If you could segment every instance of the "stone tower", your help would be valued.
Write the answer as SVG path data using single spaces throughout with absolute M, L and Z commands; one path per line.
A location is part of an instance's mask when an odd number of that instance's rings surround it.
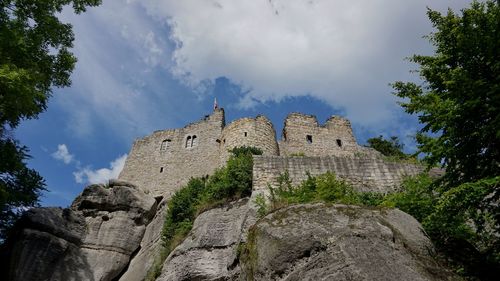
M 150 191 L 156 196 L 169 196 L 193 177 L 199 177 L 212 174 L 219 165 L 219 143 L 221 134 L 225 124 L 224 109 L 215 109 L 213 113 L 196 122 L 189 124 L 182 128 L 156 131 L 151 135 L 135 141 L 119 178 L 136 184 Z

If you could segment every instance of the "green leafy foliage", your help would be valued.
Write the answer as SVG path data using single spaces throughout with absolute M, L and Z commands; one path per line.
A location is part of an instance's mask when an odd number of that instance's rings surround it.
M 237 147 L 231 150 L 232 156 L 229 158 L 225 167 L 216 171 L 213 176 L 208 178 L 205 201 L 229 200 L 248 196 L 251 194 L 252 186 L 252 174 L 253 162 L 252 155 L 260 155 L 263 153 L 259 148 L 245 146 L 241 147 Z
M 269 211 L 268 205 L 267 205 L 265 197 L 261 194 L 258 194 L 255 199 L 255 203 L 257 206 L 258 207 L 257 212 L 257 216 L 260 218 L 264 217 Z
M 500 271 L 499 244 L 500 189 L 498 184 L 500 173 L 500 1 L 487 0 L 482 2 L 473 1 L 470 7 L 462 10 L 460 15 L 450 10 L 445 14 L 428 9 L 428 16 L 436 31 L 427 37 L 436 49 L 432 56 L 414 55 L 409 60 L 418 64 L 420 77 L 424 82 L 420 85 L 400 81 L 393 84 L 395 94 L 403 99 L 402 106 L 409 114 L 417 114 L 423 127 L 416 135 L 419 151 L 430 166 L 437 164 L 442 165 L 446 170 L 444 177 L 430 187 L 418 184 L 387 200 L 420 219 L 427 232 L 442 252 L 456 265 L 457 271 L 469 278 L 484 280 L 497 280 Z
M 433 182 L 435 181 L 426 174 L 422 174 L 415 177 L 409 177 L 404 180 L 401 186 L 401 190 L 399 192 L 391 193 L 386 196 L 381 204 L 388 207 L 397 208 L 411 215 L 421 222 L 433 212 L 439 197 L 437 193 L 433 191 Z
M 5 238 L 6 231 L 18 217 L 21 210 L 28 207 L 36 206 L 41 191 L 45 189 L 44 181 L 37 172 L 26 167 L 25 161 L 29 158 L 28 150 L 25 146 L 21 146 L 13 136 L 12 132 L 22 120 L 35 118 L 46 109 L 48 99 L 51 94 L 52 87 L 65 87 L 71 84 L 70 75 L 77 60 L 69 50 L 73 47 L 74 36 L 71 25 L 61 23 L 57 16 L 65 6 L 72 5 L 75 12 L 79 13 L 85 11 L 86 7 L 99 5 L 101 0 L 1 0 L 0 5 L 0 161 L 0 242 Z
M 0 87 L 1 91 L 0 108 L 0 122 L 2 126 L 6 124 L 12 127 L 16 127 L 21 119 L 29 118 L 36 118 L 38 114 L 46 109 L 46 104 L 53 86 L 63 87 L 71 85 L 70 76 L 76 62 L 76 57 L 68 50 L 73 47 L 74 37 L 71 24 L 61 23 L 57 16 L 65 6 L 72 5 L 76 13 L 84 12 L 87 6 L 95 6 L 101 4 L 100 0 L 13 0 L 9 1 L 0 1 Z
M 409 157 L 403 151 L 404 144 L 400 143 L 398 137 L 392 136 L 389 141 L 385 139 L 381 136 L 374 138 L 367 139 L 368 147 L 375 149 L 381 153 L 385 156 L 390 156 L 402 159 Z
M 455 188 L 449 189 L 441 195 L 432 213 L 423 220 L 423 226 L 438 246 L 459 264 L 464 274 L 476 276 L 483 280 L 496 280 L 500 267 L 500 215 L 500 199 L 495 193 L 500 187 L 500 177 L 484 179 L 474 182 L 462 184 Z
M 418 72 L 424 83 L 420 85 L 398 81 L 392 85 L 397 96 L 405 99 L 400 103 L 408 113 L 418 115 L 419 120 L 424 126 L 416 137 L 419 147 L 419 151 L 425 155 L 424 160 L 431 165 L 442 164 L 446 169 L 445 179 L 450 187 L 488 177 L 500 175 L 500 27 L 500 8 L 497 1 L 488 0 L 483 2 L 473 1 L 469 9 L 462 9 L 462 15 L 456 14 L 450 10 L 444 15 L 429 9 L 428 16 L 436 31 L 428 37 L 435 48 L 435 54 L 431 56 L 413 55 L 410 60 L 420 66 Z
M 175 236 L 185 236 L 190 230 L 195 217 L 196 211 L 197 211 L 196 206 L 198 204 L 201 194 L 205 187 L 205 183 L 202 179 L 196 178 L 192 178 L 185 187 L 176 192 L 168 203 L 168 208 L 163 234 L 163 238 L 165 242 L 165 247 L 171 251 L 176 245 L 171 244 L 176 241 Z
M 256 202 L 260 209 L 269 211 L 292 204 L 299 204 L 315 202 L 322 202 L 348 204 L 354 205 L 377 206 L 383 201 L 383 195 L 378 193 L 364 192 L 355 191 L 352 186 L 341 179 L 337 178 L 334 174 L 330 172 L 314 177 L 310 176 L 298 186 L 293 186 L 290 179 L 287 170 L 278 178 L 278 185 L 275 187 L 268 186 L 270 193 L 269 198 L 270 206 L 264 206 L 262 202 Z
M 26 167 L 25 160 L 28 157 L 27 152 L 27 148 L 11 140 L 6 140 L 0 139 L 0 231 L 0 240 L 4 240 L 8 230 L 19 216 L 22 211 L 26 208 L 37 206 L 37 200 L 40 194 L 45 188 L 45 183 L 41 176 L 35 171 Z
M 442 188 L 439 183 L 425 175 L 405 179 L 400 192 L 389 194 L 384 198 L 382 205 L 388 207 L 396 207 L 408 213 L 421 222 L 425 230 L 436 246 L 449 260 L 450 264 L 454 266 L 457 272 L 470 279 L 489 280 L 496 280 L 498 276 L 496 274 L 500 268 L 500 214 L 499 198 L 495 196 L 495 192 L 500 186 L 500 177 L 484 179 L 471 183 L 465 183 L 454 188 Z

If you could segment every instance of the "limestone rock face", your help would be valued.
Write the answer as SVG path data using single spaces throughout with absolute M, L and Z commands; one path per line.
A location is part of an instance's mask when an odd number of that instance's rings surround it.
M 9 271 L 9 280 L 113 280 L 126 268 L 133 253 L 138 250 L 147 225 L 154 215 L 156 208 L 156 201 L 140 189 L 125 182 L 111 181 L 108 189 L 102 185 L 92 185 L 86 188 L 75 200 L 70 209 L 50 208 L 38 208 L 27 211 L 17 227 L 19 233 L 10 248 Z
M 423 232 L 419 223 L 406 213 L 393 209 L 380 209 L 341 205 L 313 204 L 296 205 L 280 209 L 258 220 L 252 199 L 244 199 L 206 211 L 198 216 L 189 235 L 170 255 L 164 263 L 158 281 L 183 280 L 387 280 L 419 280 L 423 281 L 446 280 L 461 280 L 435 260 L 433 246 Z M 131 184 L 115 181 L 107 188 L 99 184 L 87 187 L 69 209 L 53 208 L 36 208 L 26 212 L 17 226 L 16 240 L 9 244 L 10 262 L 0 264 L 6 266 L 7 280 L 53 280 L 128 281 L 143 280 L 159 253 L 161 242 L 161 231 L 167 207 L 166 200 L 155 199 Z
M 85 233 L 85 218 L 69 209 L 53 208 L 35 208 L 26 212 L 18 222 L 15 237 L 16 241 L 11 246 L 9 250 L 10 258 L 8 263 L 1 263 L 7 266 L 6 270 L 2 270 L 2 274 L 6 274 L 10 280 L 34 281 L 39 280 L 94 280 L 89 270 L 89 265 L 85 257 L 81 252 L 79 247 L 82 243 Z
M 437 263 L 432 256 L 433 247 L 416 220 L 407 214 L 398 210 L 383 210 L 341 205 L 308 204 L 288 207 L 277 211 L 260 220 L 249 232 L 248 247 L 242 273 L 242 280 L 395 280 L 461 280 Z
M 240 269 L 238 263 L 238 247 L 241 242 L 245 241 L 246 235 L 246 231 L 255 221 L 254 211 L 249 207 L 248 200 L 244 199 L 222 208 L 218 208 L 207 211 L 201 214 L 195 221 L 191 232 L 184 242 L 177 247 L 165 261 L 161 275 L 156 281 L 185 280 L 237 280 L 240 274 Z
M 147 195 L 136 186 L 124 182 L 114 181 L 110 183 L 110 188 L 104 188 L 99 185 L 92 185 L 86 188 L 75 200 L 72 205 L 72 209 L 80 211 L 84 215 L 86 223 L 88 229 L 81 248 L 92 270 L 95 280 L 110 280 L 118 276 L 128 263 L 132 254 L 138 249 L 146 228 L 146 224 L 151 220 L 156 209 L 156 201 L 152 197 Z
M 147 226 L 144 235 L 140 244 L 140 250 L 132 259 L 126 271 L 119 280 L 122 281 L 131 281 L 144 280 L 149 270 L 153 265 L 156 259 L 159 259 L 161 248 L 161 235 L 165 219 L 167 209 L 167 202 L 164 198 L 159 204 L 155 215 L 151 222 Z

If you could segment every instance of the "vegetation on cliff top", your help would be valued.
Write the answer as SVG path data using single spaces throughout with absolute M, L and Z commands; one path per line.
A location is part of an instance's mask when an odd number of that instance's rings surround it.
M 404 180 L 399 191 L 387 194 L 367 192 L 358 192 L 349 184 L 329 172 L 315 177 L 310 176 L 297 186 L 292 186 L 287 171 L 280 176 L 276 187 L 269 186 L 269 196 L 257 195 L 255 202 L 258 207 L 258 214 L 260 218 L 275 210 L 293 204 L 299 204 L 319 202 L 378 207 L 383 208 L 397 208 L 415 217 L 422 225 L 434 243 L 453 268 L 459 273 L 471 280 L 495 280 L 499 267 L 500 257 L 498 231 L 496 220 L 498 206 L 480 204 L 484 198 L 490 194 L 492 190 L 500 187 L 500 177 L 463 184 L 456 188 L 446 191 L 439 188 L 439 182 L 425 174 L 413 177 L 409 177 Z
M 256 196 L 256 203 L 259 207 L 258 214 L 261 217 L 273 210 L 292 204 L 298 204 L 316 202 L 322 202 L 369 206 L 377 206 L 382 202 L 384 195 L 380 193 L 372 192 L 360 192 L 355 190 L 350 184 L 339 178 L 334 174 L 330 172 L 314 177 L 309 175 L 307 179 L 297 186 L 293 186 L 287 170 L 278 177 L 278 183 L 276 187 L 268 186 L 270 194 L 268 200 L 261 195 Z

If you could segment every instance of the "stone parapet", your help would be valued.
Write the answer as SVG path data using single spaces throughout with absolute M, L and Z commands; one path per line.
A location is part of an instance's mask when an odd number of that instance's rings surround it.
M 362 156 L 342 157 L 338 156 L 318 157 L 295 157 L 273 156 L 254 156 L 253 177 L 253 190 L 266 192 L 268 184 L 272 186 L 277 186 L 278 177 L 286 171 L 288 171 L 292 184 L 297 185 L 307 179 L 308 172 L 311 176 L 316 176 L 328 172 L 332 172 L 341 178 L 352 184 L 354 188 L 360 191 L 369 191 L 387 193 L 395 190 L 401 183 L 405 176 L 411 176 L 416 175 L 424 171 L 424 167 L 417 165 L 408 163 L 396 162 L 389 162 L 380 157 Z

